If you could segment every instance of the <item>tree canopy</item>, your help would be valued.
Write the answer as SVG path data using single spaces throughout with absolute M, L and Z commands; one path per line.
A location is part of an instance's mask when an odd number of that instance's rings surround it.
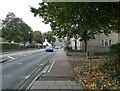
M 85 41 L 85 46 L 87 41 L 87 40 L 95 38 L 94 35 L 98 34 L 103 33 L 107 35 L 111 33 L 111 32 L 115 32 L 119 33 L 120 31 L 120 12 L 119 14 L 120 8 L 120 3 L 99 3 L 98 2 L 92 3 L 94 2 L 89 3 L 71 2 L 73 3 L 67 2 L 50 2 L 44 3 L 44 2 L 39 4 L 40 6 L 40 7 L 36 9 L 36 8 L 31 7 L 31 12 L 33 12 L 35 16 L 38 15 L 44 19 L 44 21 L 43 22 L 47 24 L 49 23 L 52 29 L 54 34 L 60 37 L 67 37 L 71 38 L 74 37 L 75 39 L 80 37 L 81 39 Z
M 43 34 L 39 31 L 34 31 L 33 34 L 33 41 L 34 41 L 41 44 L 43 43 Z
M 48 39 L 46 40 L 50 43 L 54 43 L 56 40 L 56 39 L 51 31 L 47 31 L 49 32 L 45 32 L 43 35 L 44 39 Z
M 24 43 L 28 41 L 32 42 L 30 41 L 32 41 L 32 32 L 33 32 L 31 28 L 21 19 L 15 16 L 15 14 L 11 12 L 12 13 L 8 13 L 6 16 L 5 20 L 2 20 L 2 26 L 3 24 L 2 30 L 2 34 L 4 38 L 5 39 L 9 41 L 10 43 L 12 41 L 20 43 L 18 42 L 24 42 Z

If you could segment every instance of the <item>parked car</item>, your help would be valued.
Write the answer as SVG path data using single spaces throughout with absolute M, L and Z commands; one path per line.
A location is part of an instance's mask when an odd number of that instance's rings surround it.
M 46 52 L 53 52 L 54 50 L 52 46 L 47 46 L 45 49 Z

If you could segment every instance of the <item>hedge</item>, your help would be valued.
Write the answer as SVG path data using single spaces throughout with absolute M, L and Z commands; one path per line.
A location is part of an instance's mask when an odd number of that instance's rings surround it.
M 20 49 L 19 48 L 19 45 L 14 43 L 1 43 L 0 44 L 2 44 L 2 51 L 3 51 L 16 50 Z
M 120 43 L 119 43 L 112 45 L 110 48 L 110 53 L 111 57 L 116 59 L 120 61 Z
M 106 62 L 102 65 L 99 66 L 100 71 L 102 71 L 105 75 L 106 73 L 107 78 L 111 79 L 116 81 L 116 84 L 120 86 L 120 79 L 119 81 L 120 77 L 120 43 L 119 43 L 112 45 L 110 48 L 110 59 L 106 60 L 108 61 Z

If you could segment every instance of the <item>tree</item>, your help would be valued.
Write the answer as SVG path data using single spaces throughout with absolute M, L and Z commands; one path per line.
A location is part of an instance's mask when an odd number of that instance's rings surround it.
M 52 29 L 54 34 L 55 34 L 60 37 L 67 37 L 71 38 L 73 37 L 76 39 L 80 37 L 85 43 L 85 50 L 87 53 L 87 40 L 96 38 L 93 36 L 97 34 L 103 33 L 107 35 L 112 32 L 119 32 L 118 29 L 119 31 L 118 27 L 120 23 L 119 22 L 119 17 L 120 3 L 77 3 L 63 3 L 65 2 L 60 3 L 56 2 L 57 3 L 40 3 L 40 7 L 37 9 L 31 7 L 31 12 L 32 12 L 36 15 L 34 16 L 38 15 L 44 19 L 43 23 L 50 23 Z M 116 17 L 117 15 L 117 19 Z
M 26 43 L 25 42 L 33 40 L 32 39 L 32 31 L 30 27 L 23 21 L 21 20 L 23 19 L 21 19 L 17 17 L 16 17 L 14 13 L 8 13 L 6 16 L 5 20 L 2 21 L 2 26 L 3 24 L 2 31 L 4 39 L 8 40 L 9 42 L 14 41 L 14 42 L 18 42 L 18 43 L 22 41 L 22 42 Z
M 45 40 L 46 38 L 49 43 L 53 43 L 57 40 L 56 39 L 53 35 L 51 31 L 47 31 L 49 32 L 45 32 L 43 35 Z
M 25 23 L 21 23 L 20 28 L 21 33 L 22 34 L 18 35 L 22 37 L 22 42 L 26 43 L 27 41 L 32 42 L 33 36 L 33 32 L 31 28 L 32 27 L 30 27 Z
M 33 34 L 33 41 L 34 41 L 41 44 L 43 43 L 43 36 L 41 32 L 39 31 L 34 31 Z

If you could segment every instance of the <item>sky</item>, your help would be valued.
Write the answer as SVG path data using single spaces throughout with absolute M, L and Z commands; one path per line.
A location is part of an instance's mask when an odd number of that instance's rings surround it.
M 38 30 L 42 32 L 43 33 L 49 31 L 51 31 L 50 25 L 49 24 L 45 24 L 41 21 L 44 19 L 38 17 L 38 16 L 36 17 L 35 18 L 33 13 L 31 13 L 30 8 L 30 6 L 37 8 L 40 6 L 38 5 L 41 1 L 42 3 L 42 0 L 0 0 L 0 21 L 1 19 L 5 19 L 5 18 L 8 13 L 9 12 L 13 12 L 16 16 L 17 17 L 22 18 L 23 21 L 31 27 L 33 31 L 37 31 Z

